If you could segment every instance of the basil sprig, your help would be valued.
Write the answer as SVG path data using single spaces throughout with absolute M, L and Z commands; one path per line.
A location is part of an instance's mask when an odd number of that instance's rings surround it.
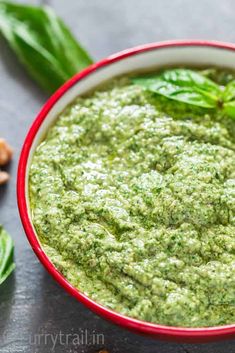
M 222 99 L 223 99 L 223 109 L 227 115 L 231 116 L 235 118 L 235 80 L 234 80 L 229 83 L 228 84 L 225 88 Z
M 5 1 L 0 1 L 0 31 L 25 67 L 32 76 L 46 91 L 50 92 L 54 91 L 73 75 L 92 63 L 92 59 L 84 49 L 78 43 L 61 19 L 48 7 L 37 7 L 17 4 Z
M 149 75 L 140 77 L 136 77 L 132 79 L 134 83 L 150 91 L 163 96 L 169 99 L 178 101 L 187 104 L 209 109 L 217 109 L 221 110 L 231 117 L 235 118 L 235 81 L 231 81 L 225 88 L 220 86 L 208 78 L 197 72 L 187 69 L 174 69 L 170 70 L 166 70 L 158 75 L 150 76 Z
M 0 226 L 0 285 L 5 281 L 15 268 L 15 265 L 13 261 L 13 257 L 14 247 L 13 242 L 9 234 L 5 231 L 1 225 Z

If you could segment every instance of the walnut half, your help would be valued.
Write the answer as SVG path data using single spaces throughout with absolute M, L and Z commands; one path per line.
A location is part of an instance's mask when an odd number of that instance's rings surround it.
M 6 172 L 4 171 L 0 171 L 0 185 L 5 183 L 10 179 L 10 175 Z
M 0 166 L 4 166 L 5 165 L 12 159 L 13 151 L 13 150 L 9 145 L 4 139 L 0 138 Z M 10 179 L 10 175 L 7 172 L 3 171 L 0 170 L 0 185 L 5 183 Z
M 13 149 L 10 146 L 4 139 L 0 138 L 0 166 L 6 165 L 12 158 L 13 153 Z

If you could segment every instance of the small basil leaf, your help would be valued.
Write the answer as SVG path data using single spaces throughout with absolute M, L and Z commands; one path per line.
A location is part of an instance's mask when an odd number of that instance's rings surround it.
M 2 226 L 0 226 L 0 284 L 4 282 L 5 280 L 11 273 L 14 270 L 15 266 L 13 259 L 14 247 L 13 242 L 11 238 L 8 233 L 4 230 Z
M 224 103 L 223 106 L 223 112 L 226 114 L 230 117 L 234 119 L 235 119 L 235 101 L 231 101 L 231 102 Z
M 62 21 L 49 7 L 36 7 L 12 3 L 5 1 L 0 1 L 0 31 L 25 67 L 35 80 L 46 90 L 50 92 L 54 91 L 73 75 L 93 62 L 86 52 L 77 42 L 69 30 Z
M 235 119 L 235 80 L 232 80 L 232 81 L 228 83 L 223 92 L 222 99 L 222 109 L 224 113 L 231 117 Z
M 187 104 L 194 105 L 205 108 L 216 108 L 218 100 L 221 94 L 220 87 L 215 83 L 202 75 L 191 70 L 185 69 L 176 69 L 172 70 L 165 70 L 162 74 L 154 76 L 149 76 L 134 78 L 133 81 L 134 83 L 143 87 L 151 91 L 164 96 L 170 99 L 182 102 Z
M 228 102 L 234 100 L 235 98 L 235 80 L 232 81 L 226 86 L 222 96 L 222 98 L 224 102 Z

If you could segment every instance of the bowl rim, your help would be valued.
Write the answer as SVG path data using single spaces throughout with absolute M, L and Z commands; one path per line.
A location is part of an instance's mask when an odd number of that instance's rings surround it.
M 123 327 L 139 333 L 150 335 L 161 339 L 188 342 L 201 342 L 227 338 L 235 335 L 235 324 L 211 327 L 188 328 L 182 327 L 167 326 L 139 320 L 123 315 L 97 303 L 71 285 L 61 273 L 57 270 L 43 250 L 37 238 L 37 236 L 31 224 L 29 213 L 27 209 L 26 183 L 28 159 L 33 142 L 42 123 L 52 108 L 65 93 L 78 82 L 99 69 L 115 62 L 140 53 L 157 49 L 171 47 L 212 47 L 231 51 L 235 51 L 235 44 L 224 42 L 200 40 L 170 40 L 172 41 L 156 42 L 138 46 L 116 53 L 96 63 L 91 65 L 74 76 L 57 90 L 47 101 L 33 122 L 26 136 L 21 152 L 18 166 L 17 183 L 17 200 L 20 217 L 28 240 L 37 257 L 51 275 L 65 290 L 95 313 Z

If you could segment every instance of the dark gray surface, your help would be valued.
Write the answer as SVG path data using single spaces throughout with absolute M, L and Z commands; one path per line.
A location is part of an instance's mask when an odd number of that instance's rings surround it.
M 15 180 L 18 155 L 26 133 L 36 114 L 47 97 L 26 75 L 6 45 L 1 40 L 0 47 L 1 58 L 0 63 L 0 136 L 6 138 L 15 148 L 14 160 L 10 168 L 13 180 L 5 187 L 0 189 L 0 221 L 13 236 L 16 244 L 16 260 L 17 268 L 14 275 L 0 288 L 0 353 L 17 352 L 52 352 L 53 341 L 57 340 L 55 352 L 77 352 L 92 353 L 104 347 L 111 352 L 179 353 L 183 352 L 194 353 L 226 353 L 235 352 L 235 341 L 198 345 L 180 345 L 156 341 L 130 333 L 115 326 L 94 315 L 68 295 L 55 283 L 38 262 L 26 240 L 18 215 L 15 193 Z M 235 42 L 235 26 L 234 22 L 235 4 L 234 0 L 159 0 L 55 0 L 51 3 L 96 60 L 125 48 L 153 41 L 177 38 L 196 38 L 221 40 Z M 100 343 L 104 337 L 104 344 L 96 344 L 98 339 L 97 334 L 104 335 L 99 337 Z M 88 344 L 82 344 L 82 337 L 85 342 L 86 331 Z M 90 344 L 93 336 L 95 344 Z M 27 1 L 35 4 L 37 1 Z M 80 338 L 80 344 L 76 344 Z

